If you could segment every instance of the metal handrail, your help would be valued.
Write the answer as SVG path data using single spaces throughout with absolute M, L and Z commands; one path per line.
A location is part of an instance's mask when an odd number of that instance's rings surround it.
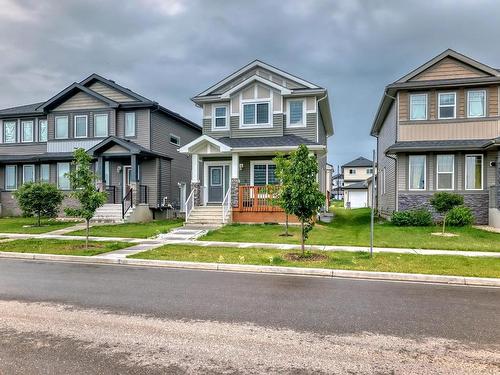
M 225 225 L 230 211 L 231 205 L 231 188 L 228 188 L 228 191 L 227 191 L 223 201 L 222 204 L 222 221 Z
M 133 196 L 133 190 L 131 187 L 129 190 L 122 200 L 121 204 L 122 206 L 122 218 L 125 218 L 125 216 L 128 211 L 132 206 Z M 129 203 L 126 207 L 126 203 L 128 201 Z
M 185 221 L 186 223 L 194 207 L 194 197 L 195 189 L 192 189 L 192 190 L 185 202 Z
M 111 185 L 107 185 L 105 190 L 108 194 L 108 202 L 113 204 L 116 203 L 116 186 Z M 112 200 L 111 198 L 112 196 Z

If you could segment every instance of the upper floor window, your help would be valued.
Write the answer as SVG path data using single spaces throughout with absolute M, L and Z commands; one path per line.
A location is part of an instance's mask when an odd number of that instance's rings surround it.
M 451 119 L 456 117 L 456 93 L 452 92 L 453 93 L 438 93 L 438 105 L 439 109 L 438 118 L 441 119 Z
M 22 128 L 21 135 L 21 142 L 33 142 L 34 140 L 34 123 L 31 119 L 30 121 L 22 121 L 21 124 L 21 130 Z
M 86 138 L 88 133 L 88 116 L 86 115 L 75 115 L 74 118 L 74 137 L 77 138 Z
M 426 155 L 409 155 L 409 190 L 425 190 L 426 182 Z
M 258 102 L 256 103 L 247 103 L 243 104 L 243 125 L 251 126 L 252 125 L 268 125 L 271 123 L 270 118 L 270 102 Z
M 173 134 L 170 134 L 170 143 L 171 143 L 177 146 L 180 146 L 180 137 L 177 136 Z
M 95 114 L 94 117 L 94 136 L 97 137 L 107 137 L 108 135 L 108 114 Z
M 15 121 L 4 121 L 4 143 L 16 143 L 17 141 L 17 122 Z
M 410 97 L 410 120 L 427 120 L 427 98 L 428 98 L 427 94 L 411 94 Z
M 351 175 L 355 175 L 356 174 L 356 170 L 354 169 L 349 169 L 349 174 Z
M 58 139 L 64 139 L 68 138 L 68 117 L 66 116 L 56 116 L 55 119 L 55 138 Z
M 45 119 L 43 120 L 39 120 L 38 124 L 39 138 L 39 142 L 46 142 L 48 137 L 48 131 L 47 120 Z
M 289 127 L 299 127 L 306 126 L 305 113 L 304 107 L 305 101 L 301 99 L 302 100 L 290 100 L 287 102 L 288 106 L 287 125 Z
M 6 166 L 5 167 L 5 190 L 16 190 L 17 188 L 17 166 L 13 165 L 8 165 Z
M 366 171 L 367 174 L 373 174 L 373 168 L 367 168 Z
M 125 113 L 125 136 L 130 137 L 134 137 L 136 134 L 136 117 L 135 112 L 129 112 Z
M 50 165 L 48 164 L 41 164 L 40 167 L 40 182 L 44 182 L 48 183 L 50 179 Z
M 479 155 L 466 155 L 465 166 L 465 190 L 482 190 L 483 186 L 483 155 L 477 154 Z
M 218 106 L 214 108 L 213 130 L 223 130 L 228 129 L 227 112 L 227 107 L 225 106 Z
M 473 91 L 468 91 L 467 96 L 467 117 L 486 117 L 486 90 L 475 90 Z
M 437 190 L 453 190 L 454 186 L 454 155 L 437 155 Z
M 23 165 L 23 183 L 35 182 L 35 166 L 31 164 L 29 165 Z

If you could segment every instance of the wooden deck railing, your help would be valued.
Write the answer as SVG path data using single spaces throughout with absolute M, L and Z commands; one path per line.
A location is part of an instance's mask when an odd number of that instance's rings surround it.
M 239 200 L 238 209 L 242 212 L 279 212 L 283 211 L 282 208 L 277 205 L 275 201 L 277 190 L 279 187 L 275 185 L 266 185 L 264 186 L 239 186 Z

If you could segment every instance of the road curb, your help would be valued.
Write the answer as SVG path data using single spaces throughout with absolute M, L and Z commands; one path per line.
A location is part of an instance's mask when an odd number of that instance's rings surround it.
M 108 264 L 165 268 L 207 270 L 233 272 L 241 272 L 271 274 L 313 276 L 354 279 L 367 279 L 393 281 L 418 282 L 474 286 L 500 287 L 500 278 L 486 278 L 455 276 L 402 273 L 367 271 L 341 270 L 333 269 L 267 266 L 233 264 L 190 262 L 121 258 L 108 258 L 96 256 L 90 257 L 80 256 L 27 253 L 0 252 L 0 258 L 45 261 L 66 262 L 88 264 Z

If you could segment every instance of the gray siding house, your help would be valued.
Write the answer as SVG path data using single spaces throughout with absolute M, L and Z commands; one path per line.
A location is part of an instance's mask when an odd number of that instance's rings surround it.
M 382 215 L 388 216 L 395 211 L 425 206 L 429 207 L 429 198 L 437 191 L 451 191 L 463 195 L 465 203 L 474 211 L 476 223 L 500 227 L 500 116 L 499 107 L 500 71 L 451 50 L 447 50 L 386 87 L 370 133 L 377 138 L 378 160 L 378 192 L 377 197 L 378 209 Z
M 0 110 L 0 199 L 1 215 L 17 215 L 21 213 L 11 193 L 26 181 L 43 181 L 56 184 L 60 190 L 69 192 L 71 188 L 65 175 L 71 168 L 72 153 L 75 148 L 84 148 L 94 157 L 96 171 L 99 177 L 98 188 L 108 192 L 109 205 L 120 205 L 125 200 L 133 207 L 140 205 L 153 211 L 162 209 L 166 201 L 180 209 L 185 201 L 186 186 L 191 180 L 191 162 L 189 157 L 176 151 L 201 135 L 201 127 L 193 122 L 151 100 L 96 74 L 92 75 L 80 82 L 72 84 L 48 100 L 43 102 Z M 73 204 L 67 199 L 65 205 Z
M 284 222 L 284 214 L 271 202 L 272 186 L 277 183 L 273 159 L 279 151 L 286 153 L 294 150 L 301 144 L 307 145 L 316 156 L 320 167 L 318 178 L 322 190 L 328 197 L 331 184 L 331 171 L 327 165 L 327 138 L 333 134 L 333 126 L 328 98 L 327 90 L 261 61 L 255 60 L 192 98 L 193 102 L 203 110 L 203 135 L 179 149 L 180 153 L 192 156 L 191 189 L 186 208 L 189 223 L 218 223 L 232 220 L 236 222 Z

